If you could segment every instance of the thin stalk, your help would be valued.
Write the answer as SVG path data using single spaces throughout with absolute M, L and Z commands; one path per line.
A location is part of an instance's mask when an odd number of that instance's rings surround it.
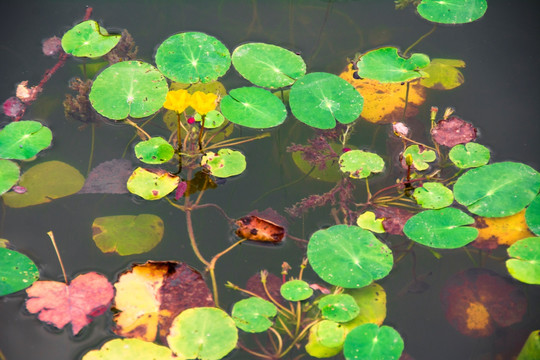
M 216 143 L 210 146 L 204 148 L 204 150 L 208 150 L 225 146 L 232 146 L 237 145 L 248 142 L 260 139 L 265 138 L 270 136 L 270 133 L 265 133 L 260 135 L 248 137 L 244 137 L 226 140 Z M 243 140 L 238 140 L 241 139 Z
M 407 81 L 406 85 L 406 89 L 405 102 L 403 109 L 402 118 L 402 122 L 404 122 L 405 121 L 407 105 L 408 105 L 408 101 L 410 86 L 410 82 Z
M 276 353 L 279 354 L 280 354 L 283 348 L 283 341 L 281 335 L 272 327 L 271 326 L 268 330 L 274 334 L 278 342 L 278 345 Z
M 199 209 L 209 207 L 213 207 L 217 209 L 222 215 L 224 217 L 225 217 L 228 222 L 231 223 L 235 221 L 235 219 L 230 218 L 221 207 L 216 204 L 212 203 L 208 203 L 206 204 L 199 205 L 194 206 L 194 209 Z
M 366 185 L 367 197 L 368 203 L 372 198 L 372 197 L 369 186 L 368 179 L 366 176 L 365 181 Z
M 239 341 L 237 345 L 244 351 L 256 357 L 266 359 L 272 359 L 273 357 L 274 356 L 263 354 L 264 353 L 259 353 L 255 351 L 248 348 L 240 342 Z
M 134 135 L 126 145 L 122 154 L 121 158 L 124 158 L 126 154 L 130 144 L 139 136 L 135 135 Z M 152 120 L 154 119 L 154 117 L 160 112 L 157 112 L 153 115 L 147 120 L 142 123 L 140 127 L 142 128 L 143 127 Z
M 427 32 L 427 33 L 423 35 L 405 50 L 402 55 L 403 55 L 404 58 L 410 50 L 417 45 L 423 40 L 430 35 L 436 30 L 437 26 L 438 25 L 434 24 L 431 30 Z
M 277 307 L 281 309 L 286 313 L 292 316 L 295 316 L 293 315 L 295 314 L 285 307 L 280 303 L 273 298 L 268 289 L 266 285 L 266 278 L 263 282 L 263 279 L 261 275 L 261 282 L 265 291 L 265 292 L 268 297 Z
M 293 338 L 295 337 L 290 330 L 283 321 L 280 317 L 278 317 L 278 321 L 279 321 L 284 331 L 288 334 L 291 339 L 295 339 Z
M 143 135 L 146 139 L 142 138 L 145 140 L 147 140 L 151 139 L 151 136 L 134 122 L 132 121 L 128 118 L 124 119 L 124 122 L 134 127 L 139 131 L 141 135 Z
M 91 147 L 90 151 L 89 160 L 87 171 L 87 175 L 90 173 L 93 160 L 94 151 L 95 141 L 95 123 L 92 123 L 91 126 Z
M 187 205 L 185 208 L 188 235 L 190 240 L 190 244 L 195 254 L 201 263 L 208 267 L 210 266 L 210 262 L 209 262 L 203 257 L 198 248 L 195 238 L 193 228 L 191 213 L 191 209 Z M 187 203 L 188 199 L 186 199 Z
M 301 303 L 300 301 L 297 301 L 296 312 L 296 324 L 295 335 L 298 335 L 300 328 L 302 318 Z
M 164 198 L 169 202 L 169 204 L 181 210 L 182 211 L 186 211 L 186 208 L 183 206 L 175 203 L 167 197 Z
M 475 267 L 479 267 L 479 265 L 478 263 L 474 258 L 469 250 L 465 247 L 463 249 Z
M 47 233 L 51 240 L 53 245 L 60 264 L 61 268 L 64 278 L 66 285 L 69 285 L 65 270 L 60 254 L 55 241 L 54 235 L 52 231 L 47 232 Z
M 308 324 L 302 331 L 292 342 L 280 355 L 280 357 L 282 357 L 286 354 L 294 347 L 296 343 L 302 340 L 305 336 L 310 328 L 320 322 L 320 320 L 316 320 L 311 323 Z
M 401 255 L 395 260 L 395 264 L 402 260 L 408 253 L 412 248 L 414 246 L 414 242 L 412 241 L 410 241 L 409 245 L 407 247 Z

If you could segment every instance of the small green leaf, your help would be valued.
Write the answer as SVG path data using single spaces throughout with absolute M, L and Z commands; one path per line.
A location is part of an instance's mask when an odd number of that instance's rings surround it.
M 465 144 L 460 144 L 455 146 L 450 150 L 449 155 L 450 160 L 459 168 L 464 169 L 468 168 L 479 167 L 485 165 L 489 162 L 490 156 L 489 148 L 488 150 L 485 146 L 473 142 L 469 142 Z
M 0 296 L 2 296 L 13 293 L 26 288 L 33 284 L 39 277 L 39 272 L 34 262 L 25 255 L 21 253 L 2 247 L 0 247 Z
M 164 163 L 170 160 L 174 155 L 174 149 L 167 141 L 160 137 L 154 137 L 148 140 L 140 142 L 136 145 L 134 149 L 136 157 L 141 161 L 148 164 L 159 164 Z
M 536 235 L 540 236 L 540 195 L 537 195 L 533 201 L 531 202 L 526 211 L 525 216 L 526 222 L 530 230 Z
M 92 20 L 88 20 L 80 23 L 65 33 L 61 41 L 62 47 L 65 52 L 74 56 L 81 57 L 98 57 L 106 54 L 115 47 L 121 38 L 121 34 L 109 35 L 104 28 L 100 27 L 98 23 Z
M 429 56 L 417 53 L 412 55 L 408 58 L 401 57 L 398 53 L 398 49 L 394 47 L 384 47 L 370 51 L 361 56 L 357 63 L 358 75 L 363 78 L 367 78 L 377 80 L 383 83 L 391 83 L 404 82 L 416 79 L 421 77 L 425 74 L 421 70 L 430 64 Z
M 421 150 L 419 145 L 412 145 L 407 147 L 403 154 L 404 159 L 407 155 L 411 155 L 413 161 L 413 165 L 417 170 L 422 171 L 428 169 L 429 165 L 428 162 L 432 162 L 436 159 L 436 155 L 434 151 L 430 150 Z
M 205 117 L 204 126 L 205 129 L 214 129 L 219 127 L 225 122 L 225 118 L 219 111 L 213 110 L 209 112 L 208 112 Z M 202 118 L 200 114 L 196 113 L 194 116 L 194 119 L 202 124 Z
M 420 83 L 422 86 L 439 90 L 449 90 L 457 87 L 464 83 L 464 78 L 462 73 L 456 68 L 461 68 L 465 67 L 465 61 L 454 59 L 440 59 L 436 58 L 431 60 L 430 64 L 421 70 L 429 76 L 421 78 Z
M 0 159 L 0 196 L 12 188 L 17 182 L 19 180 L 20 172 L 19 166 L 15 163 L 9 160 Z
M 224 178 L 241 174 L 246 169 L 246 163 L 244 155 L 238 151 L 230 149 L 220 149 L 217 154 L 212 152 L 208 152 L 202 157 L 201 166 L 206 167 L 213 176 Z
M 302 280 L 290 280 L 283 284 L 280 289 L 281 294 L 286 300 L 293 301 L 302 301 L 307 299 L 312 296 L 313 292 L 308 283 Z
M 133 171 L 127 182 L 127 188 L 132 193 L 138 195 L 147 200 L 157 200 L 167 195 L 177 188 L 180 178 L 165 171 L 160 169 L 146 169 L 139 167 Z
M 341 171 L 348 173 L 351 178 L 359 179 L 368 177 L 372 173 L 378 173 L 382 171 L 384 167 L 384 161 L 380 156 L 374 153 L 358 150 L 351 150 L 341 154 L 339 161 Z
M 42 150 L 50 146 L 52 139 L 52 131 L 37 121 L 23 120 L 24 121 L 12 122 L 4 127 L 0 132 L 0 158 L 7 159 L 15 159 L 22 160 L 29 159 L 33 157 Z
M 414 191 L 413 196 L 419 205 L 424 208 L 433 209 L 438 209 L 446 207 L 451 205 L 454 201 L 454 197 L 452 191 L 440 183 L 433 182 L 431 183 L 424 183 L 421 187 L 417 187 Z
M 236 326 L 244 331 L 252 333 L 256 333 L 265 331 L 272 326 L 273 322 L 268 319 L 277 315 L 277 309 L 275 305 L 263 299 L 256 297 L 249 297 L 251 298 L 240 300 L 239 302 L 235 303 L 232 312 L 232 317 L 236 324 Z
M 156 360 L 170 360 L 174 358 L 171 350 L 164 346 L 134 338 L 117 339 L 108 340 L 99 350 L 93 350 L 88 352 L 83 356 L 82 360 L 116 360 L 120 359 L 141 360 L 145 360 L 149 359 Z
M 429 21 L 438 23 L 449 24 L 459 24 L 472 22 L 482 17 L 487 9 L 487 0 L 424 0 L 416 7 L 419 15 Z
M 403 340 L 397 331 L 391 327 L 387 326 L 378 327 L 376 324 L 368 323 L 357 327 L 350 332 L 345 339 L 343 352 L 347 360 L 386 359 L 399 359 L 404 349 L 404 344 Z
M 322 358 L 328 358 L 336 355 L 342 350 L 342 346 L 346 336 L 346 331 L 342 325 L 332 321 L 327 320 L 323 320 L 310 328 L 310 332 L 308 342 L 305 347 L 307 353 L 313 357 Z
M 508 248 L 508 255 L 512 258 L 506 261 L 506 265 L 509 272 L 516 279 L 525 283 L 540 285 L 540 237 L 532 237 L 520 240 L 519 240 Z
M 360 313 L 360 309 L 352 296 L 347 294 L 333 294 L 322 297 L 319 301 L 318 306 L 321 311 L 324 318 L 337 322 L 347 322 L 355 318 Z
M 385 231 L 383 224 L 383 219 L 376 219 L 376 214 L 370 211 L 366 211 L 357 218 L 357 225 L 362 228 L 376 233 L 384 233 Z

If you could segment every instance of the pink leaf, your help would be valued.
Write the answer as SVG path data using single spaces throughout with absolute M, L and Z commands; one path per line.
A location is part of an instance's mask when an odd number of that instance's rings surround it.
M 430 131 L 434 141 L 441 145 L 452 147 L 459 144 L 464 144 L 475 140 L 477 131 L 472 124 L 468 123 L 456 116 L 452 116 L 445 120 L 440 120 L 434 128 Z
M 55 36 L 54 36 L 47 39 L 43 42 L 42 50 L 45 56 L 54 56 L 63 51 L 62 48 L 61 43 L 61 39 Z
M 24 109 L 24 104 L 16 97 L 15 96 L 8 98 L 3 104 L 3 110 L 6 115 L 10 117 L 17 117 L 22 114 L 22 113 Z

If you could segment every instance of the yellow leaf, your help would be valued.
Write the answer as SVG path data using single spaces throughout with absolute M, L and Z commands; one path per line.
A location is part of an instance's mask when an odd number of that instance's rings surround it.
M 197 91 L 192 94 L 191 99 L 191 107 L 195 109 L 200 115 L 204 115 L 216 108 L 217 95 L 212 93 L 204 93 L 200 91 Z
M 522 239 L 535 236 L 528 228 L 525 218 L 525 210 L 522 211 L 512 216 L 497 218 L 476 217 L 475 227 L 479 230 L 479 234 L 473 245 L 482 248 L 495 248 L 499 245 L 507 245 L 509 246 Z
M 169 91 L 166 96 L 166 100 L 163 106 L 167 109 L 172 110 L 178 113 L 183 112 L 190 104 L 191 98 L 191 94 L 187 90 L 181 89 L 177 90 Z

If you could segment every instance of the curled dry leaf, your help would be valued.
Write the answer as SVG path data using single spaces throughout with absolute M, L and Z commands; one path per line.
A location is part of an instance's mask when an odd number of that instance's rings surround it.
M 254 241 L 277 243 L 281 242 L 285 234 L 284 228 L 272 222 L 253 215 L 249 215 L 237 220 L 236 223 L 239 227 L 236 231 L 236 233 L 239 237 L 248 239 Z
M 26 103 L 34 101 L 39 93 L 43 90 L 37 86 L 32 87 L 28 87 L 28 81 L 24 80 L 26 81 L 23 81 L 17 85 L 16 94 L 17 98 L 19 98 L 22 102 Z
M 472 124 L 469 123 L 456 116 L 450 116 L 449 118 L 438 121 L 436 126 L 430 131 L 434 141 L 441 145 L 452 147 L 459 144 L 464 144 L 472 141 L 476 139 L 477 131 Z

